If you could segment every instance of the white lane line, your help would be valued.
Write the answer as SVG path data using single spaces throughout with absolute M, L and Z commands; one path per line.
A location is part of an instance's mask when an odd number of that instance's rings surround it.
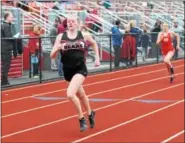
M 94 93 L 89 95 L 88 97 L 90 97 L 101 94 L 114 91 L 126 88 L 135 86 L 143 84 L 148 83 L 159 80 L 169 77 L 167 76 L 163 77 L 162 77 L 151 80 L 145 80 L 147 81 L 140 82 L 133 84 L 128 85 L 119 87 L 118 88 L 114 88 L 109 90 L 105 90 L 101 92 Z M 28 109 L 29 110 L 25 110 L 18 112 L 12 113 L 10 114 L 4 115 L 0 118 L 5 118 L 21 114 L 26 113 L 33 111 L 34 111 L 50 107 L 62 104 L 69 102 L 69 100 L 65 100 L 67 101 L 63 101 L 50 104 L 34 108 Z M 185 73 L 178 73 L 180 74 L 176 74 L 176 76 L 182 75 Z
M 161 142 L 162 143 L 166 143 L 179 136 L 183 134 L 184 134 L 185 130 L 183 130 L 179 132 L 168 138 Z
M 134 100 L 139 98 L 146 97 L 146 96 L 161 92 L 166 90 L 178 87 L 184 85 L 184 83 L 181 83 L 179 84 L 165 88 L 151 92 L 140 95 L 137 96 L 129 99 L 118 102 L 111 104 L 101 107 L 100 107 L 93 110 L 97 111 L 111 107 L 118 105 L 122 103 L 123 103 Z M 31 131 L 44 127 L 55 124 L 56 123 L 62 122 L 73 118 L 78 116 L 77 113 L 76 115 L 68 116 L 68 117 L 57 120 L 43 124 L 29 128 L 15 132 L 2 136 L 2 139 L 5 138 L 9 137 L 23 133 L 30 131 Z M 85 112 L 84 113 L 85 115 Z
M 78 143 L 76 142 L 81 142 L 88 139 L 104 133 L 115 129 L 120 127 L 131 123 L 137 121 L 141 119 L 149 116 L 153 114 L 155 114 L 159 112 L 164 110 L 169 109 L 169 108 L 184 102 L 184 100 L 180 100 L 182 101 L 176 102 L 174 103 L 158 109 L 153 111 L 146 114 L 144 114 L 135 118 L 132 119 L 116 125 L 108 128 L 104 130 L 102 130 L 98 132 L 82 138 L 71 142 Z

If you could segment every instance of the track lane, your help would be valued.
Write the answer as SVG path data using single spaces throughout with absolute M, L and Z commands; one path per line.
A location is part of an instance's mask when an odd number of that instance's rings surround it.
M 103 127 L 102 124 L 103 124 L 101 120 L 109 114 L 110 114 L 110 111 L 114 112 L 119 110 L 117 109 L 131 109 L 130 112 L 130 113 L 135 115 L 136 113 L 136 111 L 134 112 L 133 110 L 137 110 L 137 114 L 138 115 L 139 115 L 138 113 L 141 113 L 141 111 L 152 110 L 157 109 L 155 108 L 159 107 L 169 104 L 167 103 L 154 105 L 154 104 L 149 107 L 151 108 L 146 108 L 146 106 L 142 106 L 144 105 L 142 103 L 134 102 L 128 101 L 130 102 L 125 102 L 124 104 L 120 104 L 115 106 L 111 108 L 103 109 L 105 110 L 100 110 L 97 117 L 101 124 L 101 125 L 97 125 L 98 127 L 105 128 L 104 124 Z M 60 126 L 57 124 L 61 124 L 60 125 L 65 131 L 64 131 L 61 133 L 62 135 L 70 132 L 68 132 L 69 129 L 67 129 L 67 133 L 66 131 L 65 133 L 66 129 L 69 125 L 74 124 L 75 129 L 77 132 L 78 128 L 78 124 L 76 118 L 71 118 L 73 119 L 67 120 L 64 122 L 53 124 L 54 127 L 56 128 Z M 116 119 L 120 117 L 120 119 L 128 119 L 128 116 L 130 116 L 130 114 L 123 116 L 119 113 L 115 113 L 115 116 L 111 116 L 109 120 L 111 119 L 112 121 L 114 118 L 114 121 L 116 116 Z M 41 132 L 45 132 L 45 129 L 46 128 L 52 128 L 52 131 L 54 128 L 51 126 L 46 127 L 42 128 L 35 130 L 37 133 L 36 133 L 37 135 L 40 130 L 43 129 L 44 131 Z M 55 141 L 54 138 L 57 138 L 55 137 L 51 137 L 53 138 L 48 140 L 52 141 L 51 140 Z M 13 138 L 17 136 L 20 137 L 21 135 L 16 135 L 11 137 L 13 137 Z M 112 124 L 116 123 L 111 121 L 108 123 Z M 25 133 L 23 133 L 23 137 L 24 139 L 24 135 Z M 135 108 L 136 106 L 138 107 L 137 109 Z M 60 140 L 63 141 L 67 141 L 65 140 Z M 32 141 L 34 140 L 30 140 L 28 141 Z M 155 95 L 159 96 L 158 94 Z M 92 131 L 96 131 L 96 128 L 95 130 Z M 33 132 L 32 130 L 31 135 Z M 26 133 L 26 134 L 28 133 L 29 135 L 29 132 Z M 168 91 L 163 91 L 166 92 Z M 102 112 L 104 113 L 99 113 Z M 124 117 L 126 116 L 127 118 Z M 39 137 L 40 139 L 40 134 Z M 140 106 L 141 104 L 141 108 Z M 76 126 L 75 124 L 76 122 Z M 138 105 L 135 105 L 136 104 Z M 117 121 L 116 122 L 117 124 Z M 73 130 L 72 131 L 73 133 Z M 17 141 L 17 138 L 16 139 Z
M 62 88 L 62 89 L 67 87 L 67 84 L 62 80 L 63 81 L 58 81 L 54 82 L 41 84 L 37 86 L 31 86 L 20 88 L 14 90 L 14 89 L 2 91 L 2 101 L 6 101 L 19 98 L 22 98 L 26 96 L 30 96 L 34 94 L 38 94 L 42 92 L 47 92 L 60 89 Z M 93 76 L 89 76 L 85 82 L 85 84 L 86 84 L 90 83 L 114 78 L 122 76 L 126 76 L 131 75 L 135 73 L 141 73 L 153 70 L 158 69 L 164 68 L 164 64 L 163 63 L 152 65 L 140 67 L 119 71 L 107 73 L 94 75 Z M 174 61 L 174 66 L 184 65 L 184 60 L 177 60 L 179 61 Z M 46 89 L 42 87 L 47 87 L 47 89 Z M 28 93 L 28 89 L 30 89 L 29 91 Z
M 139 76 L 135 77 L 126 78 L 123 80 L 119 80 L 119 79 L 114 81 L 103 83 L 96 85 L 91 85 L 89 89 L 89 87 L 84 87 L 88 96 L 96 92 L 101 92 L 102 90 L 105 91 L 110 89 L 119 87 L 124 86 L 130 85 L 136 83 L 143 82 L 149 80 L 158 78 L 162 75 L 168 76 L 168 74 L 166 72 L 164 75 L 164 71 L 159 71 L 161 72 L 157 72 L 149 74 Z M 57 101 L 51 101 L 41 102 L 32 98 L 28 98 L 28 99 L 18 101 L 11 103 L 12 102 L 8 103 L 2 105 L 2 113 L 3 117 L 5 115 L 12 114 L 18 112 L 25 111 L 23 110 L 28 110 L 33 108 L 37 108 L 42 106 L 46 106 L 51 104 L 58 105 L 61 103 Z M 56 97 L 65 97 L 66 91 L 60 92 L 53 91 L 53 93 L 46 93 L 42 94 L 43 96 Z M 176 69 L 176 73 L 181 72 L 179 71 L 184 71 L 184 67 L 180 67 Z M 167 80 L 162 84 L 169 84 L 168 79 Z M 178 82 L 179 78 L 177 77 L 174 82 Z M 60 101 L 63 103 L 68 103 L 65 101 Z M 14 108 L 11 107 L 13 106 Z M 101 89 L 100 87 L 101 85 Z M 41 94 L 40 95 L 41 97 Z

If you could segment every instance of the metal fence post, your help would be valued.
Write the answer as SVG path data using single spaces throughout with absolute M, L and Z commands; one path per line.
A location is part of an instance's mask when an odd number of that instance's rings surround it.
M 39 79 L 41 84 L 42 82 L 42 70 L 41 67 L 42 69 L 41 63 L 41 59 L 42 55 L 41 51 L 42 53 L 42 51 L 41 47 L 42 49 L 41 44 L 41 37 L 39 37 Z
M 136 41 L 136 47 L 135 45 L 136 50 L 135 48 L 136 52 L 136 65 L 135 65 L 137 68 L 138 64 L 138 59 L 137 54 L 138 56 L 138 51 L 137 47 L 139 43 L 137 42 L 139 41 L 136 37 L 137 37 L 137 35 L 135 37 Z M 139 34 L 138 36 L 139 37 Z M 137 40 L 138 40 L 138 41 L 137 41 Z
M 111 35 L 109 35 L 110 48 L 110 71 L 112 71 L 112 42 Z
M 159 47 L 160 46 L 156 45 L 157 53 L 157 64 L 159 61 Z
M 32 74 L 31 70 L 32 72 L 32 66 L 31 57 L 31 53 L 29 51 L 29 78 L 31 78 L 31 72 Z

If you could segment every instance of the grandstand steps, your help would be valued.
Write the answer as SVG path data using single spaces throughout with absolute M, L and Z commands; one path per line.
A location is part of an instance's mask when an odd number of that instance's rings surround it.
M 39 19 L 41 17 L 40 13 L 33 12 L 29 13 L 34 17 Z
M 14 78 L 21 77 L 23 74 L 23 60 L 22 55 L 18 55 L 20 56 L 17 56 L 17 58 L 12 57 L 11 65 L 8 73 L 8 77 L 10 78 Z

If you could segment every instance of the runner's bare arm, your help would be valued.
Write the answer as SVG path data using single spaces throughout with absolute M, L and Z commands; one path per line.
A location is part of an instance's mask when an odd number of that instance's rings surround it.
M 81 33 L 83 34 L 85 41 L 86 41 L 90 42 L 92 46 L 94 51 L 95 51 L 96 56 L 96 60 L 100 60 L 99 55 L 99 51 L 97 43 L 92 37 L 89 33 L 85 32 Z
M 156 44 L 159 44 L 161 41 L 161 31 L 158 35 L 158 36 Z
M 60 44 L 61 38 L 63 34 L 59 34 L 56 38 L 55 43 L 50 54 L 50 58 L 54 59 L 55 57 L 56 59 L 57 54 L 60 49 L 62 49 L 62 45 L 61 42 Z

